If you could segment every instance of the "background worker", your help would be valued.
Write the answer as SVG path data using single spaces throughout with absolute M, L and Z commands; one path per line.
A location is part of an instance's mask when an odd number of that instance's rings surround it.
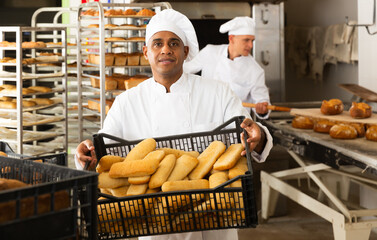
M 191 59 L 198 51 L 198 44 L 194 28 L 188 18 L 175 10 L 169 9 L 158 13 L 150 20 L 146 30 L 146 45 L 143 49 L 144 56 L 149 60 L 152 69 L 153 77 L 141 83 L 136 87 L 126 91 L 117 97 L 108 113 L 101 131 L 128 140 L 134 140 L 196 132 L 209 131 L 233 117 L 242 115 L 246 117 L 240 126 L 248 132 L 247 143 L 252 151 L 253 158 L 257 161 L 264 161 L 272 147 L 272 138 L 267 129 L 259 123 L 252 122 L 248 112 L 243 108 L 240 100 L 226 84 L 208 80 L 203 80 L 200 76 L 183 73 L 183 63 L 186 58 Z M 93 169 L 96 163 L 94 147 L 92 141 L 86 140 L 78 145 L 76 152 L 76 166 L 81 169 L 89 160 Z M 163 235 L 147 237 L 141 239 L 207 239 L 206 234 L 212 238 L 215 234 L 210 231 Z M 216 232 L 222 232 L 222 239 L 236 239 L 226 233 L 235 231 L 221 230 Z M 89 152 L 91 156 L 86 156 Z
M 228 83 L 230 87 L 243 102 L 255 103 L 256 107 L 253 110 L 259 118 L 264 119 L 268 118 L 269 114 L 267 107 L 270 102 L 268 89 L 265 83 L 265 74 L 263 69 L 251 55 L 251 52 L 255 38 L 255 20 L 249 17 L 236 17 L 220 26 L 220 32 L 224 33 L 228 32 L 228 36 L 229 44 L 217 45 L 213 45 L 209 44 L 205 47 L 191 60 L 184 63 L 184 71 L 188 73 L 197 73 L 201 70 L 201 76 L 207 79 L 213 79 L 222 81 Z

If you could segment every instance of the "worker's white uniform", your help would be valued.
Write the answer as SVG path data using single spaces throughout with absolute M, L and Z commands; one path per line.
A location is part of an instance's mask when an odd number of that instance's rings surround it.
M 196 73 L 200 71 L 202 76 L 206 79 L 213 79 L 222 81 L 228 83 L 230 87 L 243 102 L 255 103 L 266 102 L 270 103 L 269 92 L 265 84 L 265 72 L 251 55 L 238 57 L 233 60 L 228 58 L 228 44 L 223 45 L 208 45 L 204 48 L 190 61 L 186 61 L 184 64 L 184 71 L 188 73 Z M 264 119 L 268 118 L 269 114 L 263 116 L 257 115 L 259 118 Z
M 138 86 L 126 91 L 118 96 L 115 100 L 105 120 L 103 129 L 99 131 L 112 135 L 129 140 L 135 140 L 153 137 L 157 137 L 182 134 L 187 133 L 209 131 L 215 128 L 231 118 L 235 116 L 241 116 L 250 117 L 249 113 L 242 107 L 240 99 L 236 97 L 233 91 L 225 84 L 210 80 L 203 80 L 200 76 L 184 73 L 179 80 L 170 87 L 170 93 L 167 93 L 164 86 L 156 82 L 151 78 L 139 84 Z M 138 239 L 193 239 L 197 240 L 204 239 L 234 239 L 235 234 L 237 234 L 236 229 L 228 230 L 197 232 L 164 235 L 147 237 L 141 237 Z M 252 153 L 255 160 L 261 162 L 266 159 L 272 146 L 272 138 L 267 129 L 267 128 L 258 123 L 265 132 L 268 140 L 265 148 L 262 154 Z M 80 164 L 76 163 L 77 168 L 81 168 Z

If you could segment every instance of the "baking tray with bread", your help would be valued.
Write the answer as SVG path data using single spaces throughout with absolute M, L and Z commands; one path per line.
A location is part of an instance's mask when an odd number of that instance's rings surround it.
M 97 173 L 86 171 L 81 171 L 53 164 L 47 164 L 36 161 L 30 161 L 7 157 L 8 156 L 0 156 L 0 239 L 96 239 L 96 219 L 93 217 L 96 210 L 97 186 Z
M 251 163 L 251 156 L 248 148 L 246 157 L 241 157 L 242 146 L 240 133 L 244 130 L 239 126 L 244 117 L 234 117 L 212 131 L 146 139 L 135 141 L 129 141 L 102 133 L 94 135 L 94 143 L 99 161 L 96 170 L 99 174 L 99 196 L 97 209 L 98 219 L 98 239 L 124 238 L 215 229 L 256 227 L 258 220 L 253 187 Z

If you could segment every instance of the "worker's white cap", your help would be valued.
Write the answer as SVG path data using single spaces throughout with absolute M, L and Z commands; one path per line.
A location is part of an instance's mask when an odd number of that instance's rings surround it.
M 156 33 L 162 31 L 168 31 L 172 32 L 178 36 L 182 41 L 184 45 L 189 47 L 189 53 L 187 59 L 188 60 L 192 59 L 199 51 L 199 47 L 195 30 L 190 20 L 184 15 L 172 9 L 167 9 L 157 13 L 157 14 L 152 17 L 147 26 L 146 31 L 146 36 L 145 40 L 147 44 L 151 37 Z
M 222 34 L 228 32 L 228 35 L 255 35 L 255 20 L 249 17 L 243 16 L 245 17 L 236 17 L 229 21 L 221 25 L 219 30 Z

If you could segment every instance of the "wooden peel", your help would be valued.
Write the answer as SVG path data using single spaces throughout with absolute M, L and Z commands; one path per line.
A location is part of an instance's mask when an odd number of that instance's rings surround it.
M 291 110 L 291 108 L 278 106 L 270 105 L 268 105 L 267 108 L 268 110 L 279 111 L 290 112 Z M 242 104 L 244 107 L 255 108 L 256 104 L 243 102 Z

